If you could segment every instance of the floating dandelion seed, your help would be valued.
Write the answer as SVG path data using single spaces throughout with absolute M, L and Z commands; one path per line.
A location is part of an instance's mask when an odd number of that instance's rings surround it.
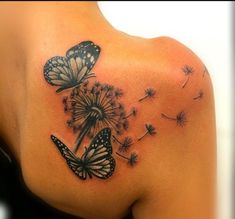
M 130 157 L 127 157 L 117 152 L 116 153 L 117 155 L 127 160 L 129 165 L 132 166 L 133 166 L 137 163 L 138 159 L 138 156 L 135 152 L 131 153 Z
M 186 118 L 186 113 L 183 111 L 179 112 L 176 116 L 177 117 L 172 117 L 165 115 L 167 114 L 162 113 L 161 116 L 166 119 L 171 120 L 172 120 L 176 121 L 177 125 L 182 126 L 184 126 L 187 121 Z
M 145 136 L 149 134 L 151 136 L 156 134 L 155 127 L 153 125 L 149 124 L 145 124 L 146 132 L 145 131 L 144 135 L 142 135 L 139 139 L 138 137 L 138 141 L 142 140 Z
M 75 132 L 80 131 L 76 140 L 74 149 L 74 153 L 76 153 L 81 143 L 85 136 L 89 137 L 93 136 L 101 129 L 105 127 L 109 127 L 119 134 L 123 134 L 121 133 L 129 127 L 126 125 L 127 121 L 125 118 L 125 111 L 123 105 L 118 102 L 116 97 L 114 93 L 114 87 L 107 84 L 103 85 L 97 82 L 92 85 L 87 84 L 78 88 L 74 88 L 68 102 L 70 105 L 67 111 L 71 113 L 71 118 L 68 123 L 68 126 L 72 128 Z
M 121 89 L 117 88 L 114 92 L 114 94 L 116 97 L 117 98 L 124 96 L 123 95 L 123 91 Z
M 187 75 L 187 78 L 185 82 L 183 83 L 182 88 L 184 88 L 187 84 L 189 80 L 190 75 L 194 72 L 193 68 L 187 65 L 185 65 L 182 69 L 182 70 L 185 75 L 186 77 Z
M 124 118 L 125 119 L 122 123 L 123 129 L 126 130 L 129 128 L 129 122 Z
M 137 112 L 137 109 L 134 107 L 133 107 L 128 115 L 125 117 L 126 119 L 130 117 L 131 116 L 136 116 Z
M 133 142 L 132 138 L 128 136 L 124 138 L 123 142 L 122 142 L 119 140 L 114 136 L 113 135 L 114 142 L 118 143 L 119 145 L 119 149 L 117 149 L 121 152 L 124 152 L 128 151 L 128 150 L 133 143 Z
M 204 94 L 202 90 L 201 89 L 198 93 L 198 95 L 193 98 L 194 100 L 201 99 L 203 98 Z
M 156 91 L 154 89 L 150 88 L 149 88 L 145 90 L 145 96 L 140 99 L 139 98 L 139 102 L 143 101 L 144 99 L 154 97 L 156 93 Z

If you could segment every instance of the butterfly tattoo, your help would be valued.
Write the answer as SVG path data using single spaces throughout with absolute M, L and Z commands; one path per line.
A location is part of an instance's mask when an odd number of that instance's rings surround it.
M 90 78 L 96 76 L 91 71 L 95 64 L 99 56 L 101 50 L 99 46 L 94 44 L 92 41 L 84 41 L 69 49 L 66 53 L 66 57 L 58 56 L 53 57 L 47 61 L 44 67 L 44 76 L 47 82 L 52 85 L 60 87 L 56 91 L 57 93 L 69 88 L 77 87 L 81 85 L 84 81 Z
M 85 150 L 81 158 L 75 156 L 75 154 L 63 143 L 57 138 L 53 135 L 50 136 L 52 140 L 59 150 L 62 155 L 65 159 L 70 169 L 81 179 L 86 181 L 87 177 L 92 178 L 93 176 L 97 177 L 101 179 L 106 179 L 110 177 L 113 173 L 115 169 L 115 161 L 112 155 L 112 147 L 110 138 L 111 138 L 111 128 L 104 128 L 96 135 L 89 146 Z

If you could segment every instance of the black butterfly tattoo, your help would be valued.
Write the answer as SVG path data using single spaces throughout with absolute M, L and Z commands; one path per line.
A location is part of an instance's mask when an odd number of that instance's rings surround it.
M 99 46 L 94 44 L 92 41 L 84 41 L 69 49 L 66 53 L 66 57 L 56 56 L 52 58 L 47 61 L 44 67 L 44 76 L 47 82 L 52 85 L 60 87 L 56 91 L 57 93 L 69 88 L 77 87 L 81 85 L 87 79 L 95 76 L 96 75 L 90 71 L 94 66 L 99 56 L 101 50 Z
M 75 154 L 63 143 L 57 138 L 53 135 L 51 135 L 51 139 L 55 144 L 64 158 L 65 158 L 68 165 L 73 172 L 82 180 L 86 180 L 88 176 L 92 179 L 92 175 L 101 179 L 106 179 L 110 177 L 113 173 L 115 169 L 115 161 L 112 155 L 112 147 L 110 139 L 111 137 L 111 128 L 104 128 L 95 136 L 88 148 L 85 147 L 85 151 L 81 158 L 75 156 Z

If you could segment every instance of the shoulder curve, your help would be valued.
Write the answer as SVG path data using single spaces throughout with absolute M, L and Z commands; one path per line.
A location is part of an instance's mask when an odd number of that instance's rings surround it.
M 171 107 L 175 108 L 175 107 L 184 105 L 186 108 L 190 107 L 191 109 L 200 110 L 198 107 L 199 103 L 205 107 L 208 107 L 212 109 L 214 104 L 213 89 L 212 83 L 209 72 L 206 66 L 200 58 L 189 48 L 182 43 L 175 39 L 167 36 L 163 36 L 150 39 L 150 42 L 152 46 L 152 53 L 157 55 L 153 58 L 153 62 L 161 63 L 158 65 L 154 65 L 154 71 L 156 71 L 155 77 L 161 81 L 161 87 L 163 97 L 165 103 L 171 101 Z

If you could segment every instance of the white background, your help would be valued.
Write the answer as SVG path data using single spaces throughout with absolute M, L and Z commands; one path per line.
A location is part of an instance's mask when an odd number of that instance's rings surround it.
M 231 211 L 232 207 L 231 194 L 231 186 L 230 182 L 231 178 L 232 162 L 232 69 L 232 30 L 231 26 L 232 22 L 232 2 L 157 2 L 99 2 L 100 8 L 107 20 L 116 28 L 129 34 L 150 38 L 160 36 L 169 36 L 174 38 L 181 42 L 193 50 L 203 61 L 208 68 L 213 82 L 216 108 L 218 159 L 219 209 L 219 219 L 232 219 Z

